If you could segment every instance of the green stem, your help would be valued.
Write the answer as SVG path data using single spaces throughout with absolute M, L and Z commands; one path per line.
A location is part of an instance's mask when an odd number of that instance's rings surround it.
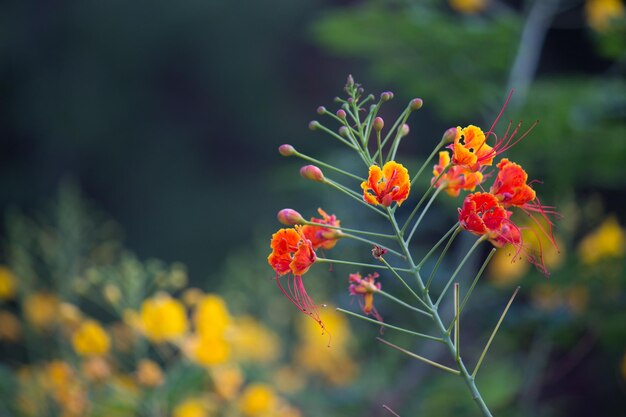
M 411 186 L 415 183 L 418 178 L 419 178 L 423 171 L 430 162 L 431 160 L 439 150 L 445 143 L 446 142 L 442 139 L 432 152 L 425 161 L 421 168 L 413 178 L 411 181 Z
M 407 283 L 396 271 L 401 269 L 397 268 L 393 268 L 383 257 L 379 258 L 386 266 L 396 277 L 414 297 L 419 301 L 425 306 L 429 309 L 429 307 L 422 299 Z M 412 272 L 412 270 L 408 270 L 407 272 Z
M 340 308 L 336 308 L 336 310 L 341 312 L 352 316 L 381 326 L 399 331 L 408 334 L 429 340 L 436 341 L 442 343 L 444 341 L 440 338 L 416 332 L 406 329 L 388 324 L 356 313 Z
M 426 286 L 426 290 L 429 290 L 430 286 L 443 259 L 448 250 L 452 243 L 460 232 L 462 228 L 458 227 L 453 234 L 446 245 L 444 249 L 439 257 L 437 262 L 433 268 L 427 282 Z
M 356 233 L 373 236 L 390 239 L 396 239 L 396 235 L 391 235 L 373 232 L 347 228 L 337 226 L 327 225 L 323 225 L 324 228 L 339 230 L 346 232 Z M 316 226 L 320 226 L 320 223 L 317 223 L 309 221 L 305 221 L 301 224 Z
M 388 217 L 385 213 L 373 206 L 369 204 L 362 199 L 354 195 L 350 192 L 345 189 L 337 183 L 327 178 L 324 178 L 323 182 L 329 185 L 347 195 L 351 198 L 368 207 L 383 217 Z
M 383 140 L 380 152 L 382 153 L 382 149 L 383 149 L 390 138 L 393 132 L 398 126 L 400 122 L 404 117 L 407 112 L 410 112 L 410 106 L 407 106 L 401 115 L 396 120 L 391 128 Z M 375 160 L 378 156 L 378 150 L 373 156 Z
M 410 242 L 414 234 L 426 213 L 436 198 L 443 188 L 439 187 L 435 191 L 420 215 L 416 222 L 413 226 L 410 233 L 406 239 L 407 243 Z
M 350 234 L 346 233 L 342 233 L 344 237 L 352 239 L 380 247 L 397 256 L 404 258 L 404 255 L 392 249 L 378 243 L 374 241 L 357 236 Z
M 330 169 L 359 181 L 363 183 L 364 179 L 356 175 L 341 169 L 329 164 L 308 156 L 297 151 L 295 151 L 294 155 L 308 161 L 313 163 Z
M 422 280 L 420 273 L 411 256 L 407 242 L 403 241 L 401 233 L 394 216 L 390 214 L 389 218 L 396 235 L 398 241 L 407 258 L 407 261 L 416 279 L 418 286 L 424 297 L 424 300 L 429 307 L 429 311 L 432 311 L 433 322 L 442 336 L 444 343 L 447 347 L 451 355 L 456 359 L 455 347 L 437 311 L 437 307 L 433 304 L 431 299 Z M 468 387 L 472 398 L 481 411 L 484 417 L 493 417 L 476 386 L 474 377 L 470 374 L 465 365 L 463 359 L 459 356 L 457 363 L 459 367 L 460 375 Z
M 448 281 L 441 293 L 434 306 L 439 306 L 447 290 L 458 274 L 471 255 L 481 242 L 487 239 L 487 235 L 482 235 L 484 236 L 479 237 L 473 245 L 469 250 L 456 269 Z
M 425 255 L 417 266 L 417 269 L 420 270 L 425 262 L 429 259 L 436 250 L 450 235 L 452 233 L 460 227 L 458 223 L 455 223 L 443 237 L 433 246 L 429 252 Z
M 397 298 L 382 290 L 378 290 L 377 293 L 403 306 L 414 311 L 432 318 L 432 314 L 411 305 Z
M 489 348 L 499 328 L 511 305 L 520 289 L 520 287 L 518 286 L 507 304 L 488 341 L 482 353 L 472 374 L 472 378 L 475 378 L 476 375 Z
M 351 148 L 360 152 L 359 148 L 351 141 L 348 141 L 338 134 L 331 130 L 320 124 L 317 125 L 320 129 L 334 137 L 347 146 Z
M 426 191 L 407 219 L 404 225 L 401 230 L 403 234 L 404 233 L 410 222 L 421 206 L 427 197 L 432 191 L 435 187 L 434 186 L 439 180 L 443 176 L 450 165 L 448 165 L 435 179 L 430 187 Z M 442 187 L 442 183 L 438 188 L 446 188 Z
M 382 265 L 362 263 L 349 261 L 338 260 L 334 259 L 322 258 L 317 258 L 315 262 L 318 263 L 331 263 L 356 266 L 372 268 L 377 269 L 388 269 L 387 267 Z M 399 268 L 395 268 L 394 270 L 405 272 L 411 272 L 411 269 Z
M 422 361 L 433 366 L 451 373 L 457 375 L 461 374 L 459 371 L 433 361 L 418 355 L 389 342 L 381 338 L 377 337 L 376 339 L 385 344 L 399 351 L 408 355 L 409 356 Z

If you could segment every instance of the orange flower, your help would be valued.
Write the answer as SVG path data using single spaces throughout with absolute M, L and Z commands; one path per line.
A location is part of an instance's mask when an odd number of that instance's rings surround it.
M 445 186 L 445 190 L 451 197 L 457 197 L 462 189 L 472 191 L 483 181 L 483 175 L 480 171 L 474 172 L 466 169 L 459 165 L 455 165 L 449 168 L 447 172 L 442 175 L 435 185 L 435 181 L 438 177 L 450 163 L 450 154 L 446 151 L 439 152 L 439 164 L 435 165 L 433 169 L 433 174 L 434 176 L 431 181 L 431 184 L 438 188 L 443 185 Z
M 302 232 L 305 237 L 310 240 L 313 246 L 313 249 L 321 248 L 328 251 L 334 247 L 338 239 L 343 236 L 340 230 L 319 226 L 306 225 L 302 227 Z M 321 219 L 315 218 L 311 218 L 311 222 L 323 225 L 327 225 L 335 227 L 340 227 L 340 222 L 335 215 L 328 215 L 325 211 L 318 207 L 318 212 L 322 217 Z
M 527 183 L 528 175 L 522 167 L 516 163 L 510 162 L 507 158 L 503 158 L 497 165 L 499 171 L 493 185 L 490 190 L 504 207 L 509 207 L 513 206 L 518 207 L 523 211 L 537 224 L 539 228 L 550 240 L 554 246 L 558 251 L 558 247 L 554 238 L 552 229 L 553 223 L 548 217 L 548 215 L 558 215 L 554 207 L 542 205 L 539 201 L 534 190 Z M 544 218 L 547 229 L 532 215 L 537 212 Z
M 486 166 L 491 166 L 494 158 L 512 147 L 524 138 L 533 129 L 537 122 L 534 123 L 526 132 L 516 139 L 515 137 L 521 126 L 520 121 L 511 132 L 512 123 L 509 124 L 504 134 L 500 138 L 495 135 L 494 129 L 507 106 L 511 98 L 513 91 L 511 91 L 498 115 L 488 131 L 485 133 L 478 127 L 471 125 L 464 128 L 457 127 L 457 131 L 454 141 L 449 147 L 453 152 L 452 161 L 455 165 L 460 165 L 472 171 L 477 171 Z M 495 137 L 495 143 L 492 147 L 486 143 L 491 136 Z
M 376 165 L 372 165 L 369 169 L 369 173 L 368 180 L 363 182 L 360 187 L 363 189 L 363 197 L 366 202 L 373 205 L 381 204 L 388 208 L 394 200 L 399 206 L 408 197 L 410 189 L 410 180 L 407 169 L 402 165 L 393 161 L 389 161 L 384 165 L 382 169 Z
M 449 147 L 453 150 L 452 161 L 455 165 L 463 166 L 472 171 L 477 171 L 483 166 L 490 166 L 496 153 L 491 146 L 487 145 L 487 139 L 483 131 L 477 126 L 471 125 L 464 128 L 458 127 L 454 143 Z
M 363 311 L 366 315 L 372 314 L 378 321 L 383 322 L 382 318 L 373 305 L 373 301 L 374 293 L 378 292 L 381 288 L 381 283 L 374 281 L 379 277 L 379 273 L 368 274 L 364 279 L 359 273 L 349 274 L 349 294 L 361 296 L 363 299 L 358 301 Z
M 305 237 L 301 226 L 296 226 L 292 229 L 281 229 L 277 232 L 273 234 L 271 242 L 272 253 L 268 257 L 268 262 L 276 272 L 276 281 L 279 288 L 283 293 L 300 311 L 314 319 L 324 330 L 325 328 L 320 318 L 316 304 L 309 296 L 303 284 L 302 277 L 316 260 L 316 255 L 310 240 Z M 280 277 L 288 273 L 288 280 L 287 291 L 280 281 Z
M 523 206 L 527 203 L 535 199 L 536 195 L 534 190 L 526 183 L 528 176 L 522 167 L 516 163 L 510 162 L 507 158 L 503 158 L 497 165 L 499 171 L 490 192 L 495 195 L 501 204 L 506 207 L 511 206 Z

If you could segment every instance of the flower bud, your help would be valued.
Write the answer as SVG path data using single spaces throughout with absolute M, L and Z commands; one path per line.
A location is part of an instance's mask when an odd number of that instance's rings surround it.
M 384 125 L 384 120 L 380 117 L 376 117 L 374 120 L 373 127 L 375 131 L 379 132 L 383 129 Z
M 454 142 L 455 139 L 457 134 L 457 128 L 451 127 L 445 131 L 442 137 L 442 141 L 445 143 L 450 143 Z
M 423 105 L 423 100 L 419 98 L 414 98 L 416 99 L 411 100 L 410 105 L 410 109 L 413 110 L 419 110 Z
M 293 156 L 296 152 L 295 148 L 291 145 L 287 144 L 282 144 L 284 145 L 279 146 L 278 150 L 281 155 L 286 157 Z
M 314 120 L 310 122 L 309 123 L 308 128 L 313 131 L 317 129 L 320 125 L 318 121 Z
M 340 136 L 344 137 L 348 137 L 349 133 L 349 129 L 345 126 L 341 126 L 339 129 L 339 132 Z
M 284 225 L 291 226 L 304 223 L 305 219 L 301 215 L 300 213 L 292 209 L 287 208 L 279 211 L 277 215 L 278 221 Z
M 313 181 L 320 182 L 324 182 L 324 176 L 320 168 L 316 166 L 312 165 L 307 165 L 300 168 L 300 173 L 303 178 L 309 179 Z
M 409 125 L 407 124 L 403 124 L 400 130 L 400 133 L 401 137 L 404 137 L 408 135 L 410 131 Z
M 345 87 L 346 89 L 350 89 L 353 88 L 355 83 L 354 80 L 353 76 L 351 74 L 349 75 L 348 75 Z
M 372 256 L 376 259 L 381 260 L 383 256 L 383 255 L 387 253 L 387 249 L 381 247 L 377 245 L 376 244 L 372 250 Z
M 326 112 L 326 108 L 323 106 L 319 106 L 316 111 L 318 115 L 322 115 Z
M 381 93 L 381 100 L 382 102 L 386 102 L 392 99 L 393 99 L 394 96 L 393 92 L 389 91 L 388 91 Z
M 346 112 L 342 109 L 341 109 L 336 112 L 337 117 L 343 120 L 346 118 Z

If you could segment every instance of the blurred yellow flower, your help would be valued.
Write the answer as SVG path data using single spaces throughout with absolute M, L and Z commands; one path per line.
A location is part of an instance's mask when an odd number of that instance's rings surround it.
M 248 386 L 243 393 L 239 401 L 239 405 L 242 412 L 245 416 L 252 417 L 265 415 L 271 413 L 275 408 L 277 404 L 277 399 L 273 390 L 267 385 L 259 383 L 255 383 Z
M 163 373 L 160 366 L 155 362 L 151 360 L 147 359 L 141 359 L 138 363 L 136 372 L 137 382 L 141 385 L 148 387 L 154 387 L 159 386 L 163 384 L 165 380 Z
M 232 400 L 238 392 L 244 380 L 244 376 L 240 368 L 236 365 L 227 365 L 211 368 L 211 374 L 215 391 L 223 398 L 228 401 Z
M 81 366 L 83 374 L 87 377 L 88 380 L 96 382 L 100 382 L 105 380 L 111 376 L 111 368 L 107 360 L 102 357 L 97 356 L 88 358 Z
M 116 285 L 111 283 L 107 283 L 103 289 L 103 295 L 106 300 L 112 305 L 117 305 L 122 298 L 122 294 L 119 287 Z
M 74 305 L 66 302 L 61 302 L 58 307 L 59 320 L 60 324 L 64 327 L 64 331 L 66 328 L 73 331 L 81 325 L 83 319 L 81 311 Z
M 318 374 L 334 385 L 341 386 L 350 383 L 356 376 L 358 372 L 357 366 L 348 351 L 348 341 L 352 339 L 348 320 L 344 315 L 337 312 L 333 306 L 329 306 L 321 311 L 321 316 L 330 335 L 330 347 L 327 339 L 320 336 L 319 328 L 310 320 L 300 319 L 298 328 L 301 339 L 294 352 L 294 359 L 298 366 L 310 373 Z
M 204 337 L 221 337 L 231 321 L 230 315 L 225 302 L 221 297 L 215 294 L 207 294 L 200 299 L 197 305 L 194 317 L 195 326 L 197 333 Z
M 486 8 L 488 4 L 488 0 L 449 0 L 450 7 L 459 12 L 464 13 L 470 14 L 477 13 L 482 11 Z
M 0 300 L 10 300 L 14 298 L 17 290 L 17 279 L 10 269 L 4 265 L 0 265 Z
M 587 21 L 590 27 L 599 32 L 603 32 L 609 29 L 611 21 L 614 19 L 622 17 L 625 15 L 625 7 L 622 0 L 586 0 L 585 5 L 585 13 Z
M 229 333 L 233 351 L 233 355 L 238 359 L 260 362 L 267 362 L 275 360 L 280 352 L 280 342 L 278 336 L 251 316 L 243 316 L 235 319 L 233 327 Z
M 143 302 L 140 315 L 141 323 L 141 327 L 146 337 L 150 340 L 157 343 L 167 341 L 172 341 L 182 336 L 187 331 L 187 319 L 185 309 L 182 303 L 166 294 L 159 294 L 154 297 Z
M 620 368 L 621 374 L 624 379 L 626 379 L 626 353 L 625 353 L 621 361 Z
M 514 283 L 518 280 L 528 271 L 530 264 L 525 258 L 513 258 L 516 250 L 512 245 L 508 245 L 497 250 L 489 264 L 489 277 L 492 283 L 496 285 L 503 286 Z
M 88 357 L 105 355 L 109 351 L 110 345 L 110 340 L 108 334 L 98 322 L 94 320 L 85 320 L 74 334 L 72 338 L 72 344 L 77 354 Z
M 200 335 L 194 335 L 187 338 L 183 344 L 183 349 L 187 356 L 193 361 L 201 365 L 208 366 L 221 364 L 227 361 L 230 357 L 230 345 L 221 337 L 207 337 Z
M 15 342 L 19 341 L 22 333 L 21 324 L 18 318 L 13 314 L 9 312 L 5 311 L 0 311 L 0 341 Z
M 593 264 L 605 258 L 616 258 L 624 256 L 625 252 L 626 236 L 624 229 L 621 228 L 615 216 L 610 216 L 595 230 L 582 239 L 578 247 L 578 253 L 583 263 L 588 264 Z
M 172 417 L 209 417 L 210 415 L 208 406 L 207 401 L 199 398 L 190 398 L 177 405 L 173 410 Z
M 59 308 L 59 301 L 54 294 L 43 292 L 39 292 L 28 295 L 23 304 L 24 316 L 29 323 L 35 327 L 41 330 L 49 329 L 56 321 Z

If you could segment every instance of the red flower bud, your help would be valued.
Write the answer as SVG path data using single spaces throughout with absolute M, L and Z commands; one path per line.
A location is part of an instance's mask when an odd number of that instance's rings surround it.
M 320 125 L 318 121 L 313 120 L 313 121 L 310 122 L 308 126 L 310 130 L 316 130 Z
M 373 127 L 375 131 L 379 132 L 383 129 L 384 125 L 384 120 L 380 117 L 376 117 L 374 120 Z
M 326 112 L 326 108 L 323 106 L 319 106 L 316 111 L 318 115 L 322 115 Z
M 411 100 L 410 105 L 411 110 L 419 110 L 423 105 L 423 100 L 419 98 L 414 98 L 416 99 Z
M 343 120 L 344 119 L 346 118 L 346 112 L 342 109 L 341 109 L 336 112 L 337 117 Z
M 349 129 L 345 126 L 341 126 L 339 129 L 339 132 L 340 136 L 344 137 L 348 137 L 349 133 Z
M 294 155 L 296 152 L 295 148 L 291 145 L 287 144 L 282 144 L 284 145 L 279 146 L 278 150 L 281 155 L 287 157 Z
M 279 211 L 277 215 L 278 221 L 284 225 L 291 226 L 304 223 L 305 219 L 301 215 L 300 213 L 292 209 L 287 208 Z
M 410 131 L 409 125 L 407 124 L 403 124 L 400 131 L 401 137 L 404 137 L 408 135 Z
M 381 93 L 381 100 L 382 102 L 386 102 L 392 99 L 393 99 L 394 95 L 392 92 L 388 91 Z
M 445 131 L 442 137 L 442 141 L 445 143 L 450 143 L 454 142 L 455 139 L 457 134 L 457 128 L 453 127 L 451 127 Z
M 320 182 L 324 182 L 324 176 L 320 168 L 316 166 L 312 165 L 307 165 L 300 168 L 300 173 L 303 178 L 309 179 L 313 181 Z

